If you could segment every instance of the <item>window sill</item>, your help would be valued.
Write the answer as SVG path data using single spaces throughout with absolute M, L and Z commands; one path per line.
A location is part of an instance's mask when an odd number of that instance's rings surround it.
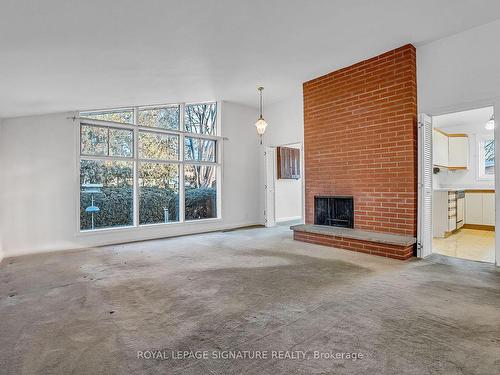
M 118 227 L 110 228 L 102 228 L 91 230 L 81 231 L 77 231 L 76 236 L 79 237 L 93 236 L 95 235 L 106 234 L 134 232 L 145 230 L 150 230 L 156 228 L 181 228 L 186 225 L 191 226 L 195 224 L 202 224 L 215 223 L 222 222 L 222 218 L 210 218 L 206 219 L 190 220 L 182 222 L 158 223 L 152 224 L 148 224 L 137 226 Z

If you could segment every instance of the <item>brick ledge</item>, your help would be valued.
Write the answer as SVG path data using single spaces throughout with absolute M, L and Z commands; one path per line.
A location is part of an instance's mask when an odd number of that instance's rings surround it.
M 380 256 L 388 257 L 401 260 L 405 260 L 413 256 L 414 245 L 416 241 L 414 237 L 401 236 L 360 230 L 311 225 L 306 225 L 291 226 L 291 228 L 294 232 L 293 236 L 294 240 L 332 247 Z M 383 238 L 386 242 L 376 241 Z
M 299 225 L 295 225 L 290 227 L 291 230 L 295 231 L 318 234 L 337 237 L 341 237 L 360 240 L 370 242 L 388 244 L 400 246 L 410 246 L 416 243 L 416 237 L 398 235 L 386 233 L 369 231 L 357 229 L 344 228 L 320 225 L 306 224 L 301 224 Z

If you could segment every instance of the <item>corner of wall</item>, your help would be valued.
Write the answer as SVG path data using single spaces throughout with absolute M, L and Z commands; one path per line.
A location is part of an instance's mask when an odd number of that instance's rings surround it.
M 0 118 L 0 207 L 3 207 L 3 192 L 2 194 L 3 188 L 3 178 L 2 174 L 4 169 L 3 166 L 3 158 L 1 150 L 3 149 L 2 144 L 2 129 L 3 119 Z M 0 264 L 4 256 L 3 251 L 3 240 L 2 236 L 3 222 L 3 214 L 4 210 L 0 210 Z

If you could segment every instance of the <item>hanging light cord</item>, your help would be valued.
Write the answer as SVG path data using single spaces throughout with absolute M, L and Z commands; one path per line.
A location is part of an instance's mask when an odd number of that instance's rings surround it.
M 258 89 L 260 97 L 259 105 L 260 109 L 260 115 L 259 119 L 263 120 L 263 105 L 262 92 L 264 88 L 262 87 L 258 87 Z M 262 134 L 260 134 L 260 143 L 262 146 Z
M 259 87 L 258 89 L 260 94 L 260 119 L 264 118 L 263 117 L 263 105 L 262 92 L 264 88 L 263 87 Z

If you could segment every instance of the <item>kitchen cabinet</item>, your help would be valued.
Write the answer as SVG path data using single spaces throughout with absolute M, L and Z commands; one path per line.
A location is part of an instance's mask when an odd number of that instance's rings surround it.
M 448 140 L 449 144 L 448 153 L 448 168 L 453 169 L 459 169 L 468 168 L 469 148 L 469 141 L 467 135 L 461 135 L 457 134 L 455 135 L 449 135 Z
M 483 224 L 483 200 L 482 193 L 473 193 L 465 192 L 465 224 Z
M 457 212 L 456 221 L 457 229 L 461 228 L 465 223 L 465 195 L 463 191 L 459 191 L 458 193 L 457 191 L 457 201 L 456 199 Z
M 492 191 L 487 191 L 483 192 L 478 190 L 476 191 L 466 191 L 465 196 L 465 224 L 495 226 L 495 193 Z
M 450 134 L 434 127 L 433 132 L 433 165 L 446 168 L 453 170 L 466 169 L 468 168 L 469 151 L 469 142 L 467 134 Z
M 482 217 L 483 215 L 482 223 L 485 225 L 490 225 L 494 226 L 495 224 L 495 194 L 493 193 L 483 193 L 483 208 Z
M 435 190 L 433 193 L 433 212 L 433 237 L 437 237 L 444 238 L 450 235 L 457 227 L 457 206 L 456 191 L 443 191 Z
M 437 129 L 433 129 L 433 164 L 437 166 L 446 167 L 448 166 L 448 136 L 443 132 Z

